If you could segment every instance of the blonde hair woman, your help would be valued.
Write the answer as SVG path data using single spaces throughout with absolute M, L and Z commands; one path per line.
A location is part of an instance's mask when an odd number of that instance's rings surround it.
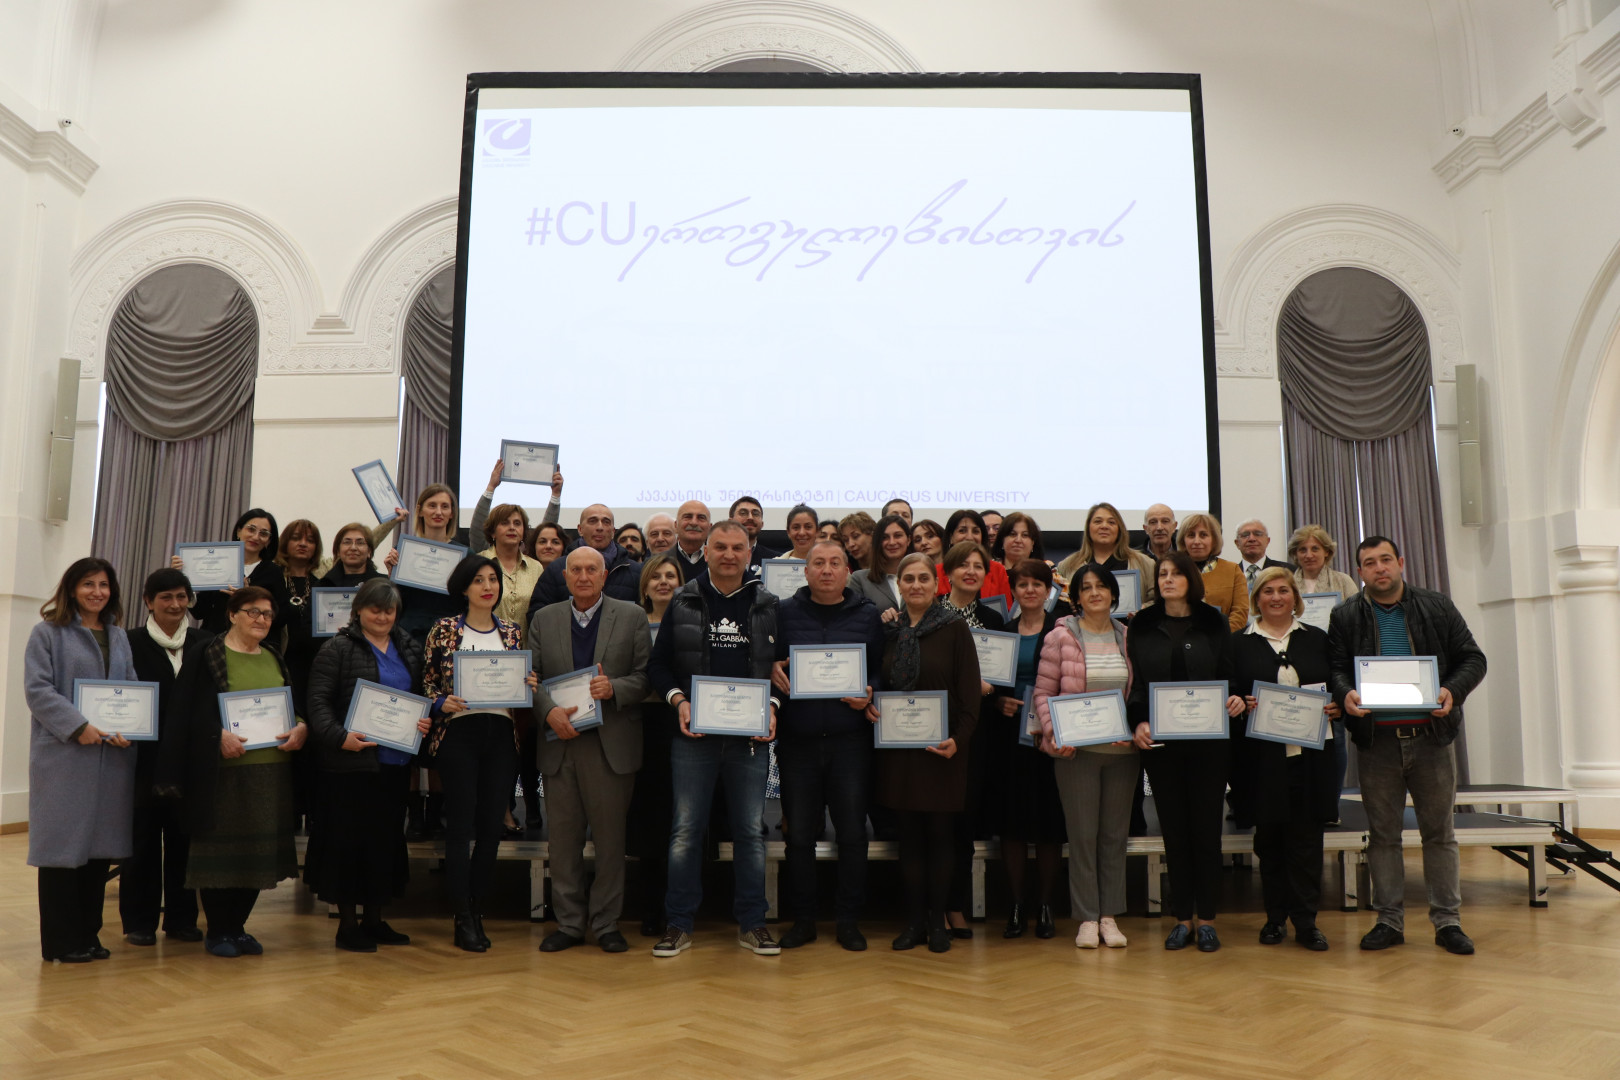
M 1130 546 L 1128 534 L 1117 508 L 1107 502 L 1098 502 L 1087 511 L 1084 534 L 1080 549 L 1059 563 L 1053 572 L 1066 590 L 1077 570 L 1093 563 L 1115 572 L 1129 570 L 1138 571 L 1141 590 L 1141 603 L 1145 606 L 1156 598 L 1154 560 Z
M 1222 527 L 1217 517 L 1207 513 L 1195 513 L 1185 516 L 1178 537 L 1178 547 L 1189 555 L 1202 572 L 1204 588 L 1204 601 L 1220 609 L 1227 618 L 1230 629 L 1235 632 L 1244 628 L 1249 617 L 1249 593 L 1245 575 L 1236 563 L 1218 557 L 1223 547 Z
M 1302 594 L 1337 592 L 1343 601 L 1352 599 L 1359 593 L 1359 585 L 1352 577 L 1329 566 L 1335 556 L 1338 546 L 1331 536 L 1318 524 L 1306 524 L 1296 529 L 1289 539 L 1287 550 L 1288 558 L 1297 568 L 1293 573 L 1294 582 Z

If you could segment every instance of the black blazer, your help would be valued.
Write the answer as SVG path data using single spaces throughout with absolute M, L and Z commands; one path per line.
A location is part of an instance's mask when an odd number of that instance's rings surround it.
M 1144 608 L 1132 619 L 1126 641 L 1128 658 L 1132 668 L 1133 680 L 1127 706 L 1128 717 L 1132 727 L 1149 721 L 1149 683 L 1176 680 L 1172 670 L 1173 645 L 1166 627 L 1163 602 L 1156 602 Z M 1231 636 L 1226 616 L 1218 609 L 1200 601 L 1190 604 L 1192 622 L 1180 644 L 1185 660 L 1185 680 L 1231 680 L 1229 645 Z
M 147 805 L 152 799 L 160 748 L 165 740 L 179 740 L 183 736 L 172 721 L 177 676 L 165 648 L 157 644 L 144 625 L 127 632 L 137 680 L 158 683 L 159 715 L 158 741 L 143 741 L 136 743 L 135 805 Z M 181 671 L 193 664 L 213 635 L 204 630 L 193 628 L 187 631 L 181 653 Z
M 276 614 L 270 633 L 265 640 L 273 645 L 283 641 L 283 633 L 291 616 L 290 596 L 282 568 L 269 559 L 262 559 L 246 577 L 245 584 L 267 589 L 274 599 Z M 229 618 L 226 612 L 228 596 L 222 591 L 199 592 L 191 613 L 211 635 L 221 635 L 229 629 Z
M 1290 784 L 1304 780 L 1309 805 L 1315 820 L 1325 822 L 1338 817 L 1339 792 L 1336 752 L 1330 743 L 1322 750 L 1304 749 L 1299 767 L 1291 765 L 1286 745 L 1245 736 L 1246 725 L 1242 719 L 1234 721 L 1233 767 L 1231 774 L 1235 814 L 1239 820 L 1260 823 L 1280 823 L 1290 820 Z M 1231 639 L 1231 693 L 1249 697 L 1255 682 L 1275 682 L 1281 665 L 1280 656 L 1259 633 L 1238 632 Z M 1302 685 L 1329 682 L 1328 634 L 1304 623 L 1289 636 L 1286 654 Z

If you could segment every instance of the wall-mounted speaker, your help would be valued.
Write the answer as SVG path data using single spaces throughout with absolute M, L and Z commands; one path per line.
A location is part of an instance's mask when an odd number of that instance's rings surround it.
M 1461 522 L 1465 527 L 1481 527 L 1484 523 L 1481 432 L 1476 366 L 1471 363 L 1456 366 L 1456 391 L 1458 426 L 1458 463 Z
M 74 450 L 80 383 L 80 362 L 75 359 L 64 358 L 59 361 L 58 384 L 55 402 L 47 481 L 46 520 L 63 523 L 68 519 L 71 493 Z

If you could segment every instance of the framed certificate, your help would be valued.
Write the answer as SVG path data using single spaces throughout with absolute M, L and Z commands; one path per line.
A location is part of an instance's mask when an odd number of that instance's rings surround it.
M 792 596 L 802 587 L 806 586 L 806 561 L 792 558 L 765 559 L 761 564 L 760 577 L 765 589 L 780 599 L 786 599 Z
M 311 632 L 313 637 L 331 637 L 350 621 L 354 598 L 359 588 L 316 587 L 310 590 L 311 614 Z
M 1191 739 L 1220 739 L 1228 737 L 1227 711 L 1228 685 L 1225 681 L 1204 682 L 1172 682 L 1150 683 L 1149 690 L 1151 736 L 1155 741 Z
M 181 543 L 176 545 L 175 554 L 183 561 L 183 571 L 195 592 L 242 588 L 244 581 L 244 545 L 240 542 L 217 543 Z
M 1304 594 L 1302 597 L 1304 608 L 1300 621 L 1325 631 L 1329 629 L 1332 610 L 1341 602 L 1342 598 L 1338 592 Z
M 448 593 L 447 582 L 456 565 L 468 554 L 468 548 L 460 545 L 442 543 L 402 534 L 396 543 L 398 559 L 390 578 L 397 584 L 444 594 Z
M 660 629 L 661 623 L 650 623 L 649 628 L 651 642 L 655 643 Z
M 590 696 L 590 682 L 598 674 L 595 665 L 541 681 L 555 706 L 565 709 L 572 707 L 577 710 L 569 719 L 575 730 L 584 730 L 601 725 L 602 721 L 599 702 Z M 546 738 L 554 740 L 558 737 L 547 725 Z
M 281 743 L 275 736 L 291 732 L 296 722 L 291 687 L 283 686 L 272 688 L 220 693 L 218 697 L 222 728 L 246 740 L 246 750 L 280 747 Z
M 722 678 L 693 676 L 690 697 L 690 729 L 700 734 L 764 737 L 770 734 L 770 684 L 768 680 Z
M 73 704 L 88 723 L 104 733 L 121 735 L 131 741 L 156 741 L 159 736 L 158 726 L 159 684 L 154 682 L 75 679 L 73 683 Z
M 866 694 L 866 648 L 864 644 L 838 645 L 792 645 L 789 650 L 790 693 L 793 698 L 801 700 L 818 699 L 864 698 Z
M 503 466 L 502 477 L 503 481 L 549 486 L 557 469 L 559 445 L 503 439 L 501 445 Z
M 379 459 L 351 469 L 379 522 L 394 519 L 396 508 L 408 508 L 398 491 L 384 463 Z
M 1112 572 L 1119 587 L 1119 602 L 1114 610 L 1114 615 L 1125 615 L 1137 613 L 1142 608 L 1142 595 L 1140 570 L 1120 570 Z
M 1316 749 L 1323 749 L 1328 723 L 1324 709 L 1332 700 L 1329 694 L 1304 688 L 1257 681 L 1252 690 L 1257 704 L 1248 717 L 1247 735 L 1252 738 Z
M 1437 658 L 1433 656 L 1357 656 L 1355 660 L 1356 688 L 1363 708 L 1371 710 L 1392 709 L 1407 711 L 1428 711 L 1440 708 Z
M 1108 744 L 1128 740 L 1132 737 L 1127 717 L 1125 700 L 1122 691 L 1112 690 L 1091 694 L 1083 693 L 1048 698 L 1054 741 L 1058 747 L 1079 747 Z
M 1018 741 L 1021 746 L 1035 747 L 1035 735 L 1041 731 L 1039 720 L 1034 708 L 1033 687 L 1028 685 L 1024 690 L 1019 709 L 1014 718 L 1020 727 Z
M 417 753 L 421 738 L 417 723 L 429 715 L 432 703 L 429 699 L 403 692 L 381 684 L 361 679 L 356 682 L 344 726 L 345 730 L 352 731 L 377 744 L 412 754 Z
M 1020 641 L 1019 635 L 1005 632 L 973 629 L 971 633 L 978 656 L 981 679 L 993 685 L 1009 687 L 1015 685 L 1018 653 Z
M 1001 595 L 993 596 L 979 596 L 978 601 L 979 605 L 989 611 L 993 612 L 1005 622 L 1008 618 L 1011 610 L 1008 597 Z
M 484 651 L 462 650 L 452 654 L 453 693 L 467 702 L 469 708 L 523 708 L 532 705 L 532 693 L 526 681 L 532 667 L 532 655 L 528 650 L 508 651 Z
M 948 696 L 946 691 L 890 692 L 875 694 L 874 703 L 879 713 L 879 720 L 874 726 L 874 747 L 879 748 L 923 748 L 937 746 L 948 738 Z

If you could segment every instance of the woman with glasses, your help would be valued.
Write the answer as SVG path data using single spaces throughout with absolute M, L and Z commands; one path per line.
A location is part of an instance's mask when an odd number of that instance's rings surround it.
M 286 579 L 282 567 L 274 561 L 279 548 L 279 531 L 274 517 L 267 510 L 252 508 L 240 515 L 231 531 L 231 539 L 243 543 L 244 585 L 265 589 L 271 594 L 277 613 L 275 625 L 270 628 L 270 640 L 275 643 L 281 642 L 291 607 Z M 224 634 L 229 628 L 229 617 L 226 609 L 231 590 L 199 591 L 192 613 L 204 629 L 215 635 Z M 177 555 L 171 558 L 170 566 L 185 572 L 183 558 Z

